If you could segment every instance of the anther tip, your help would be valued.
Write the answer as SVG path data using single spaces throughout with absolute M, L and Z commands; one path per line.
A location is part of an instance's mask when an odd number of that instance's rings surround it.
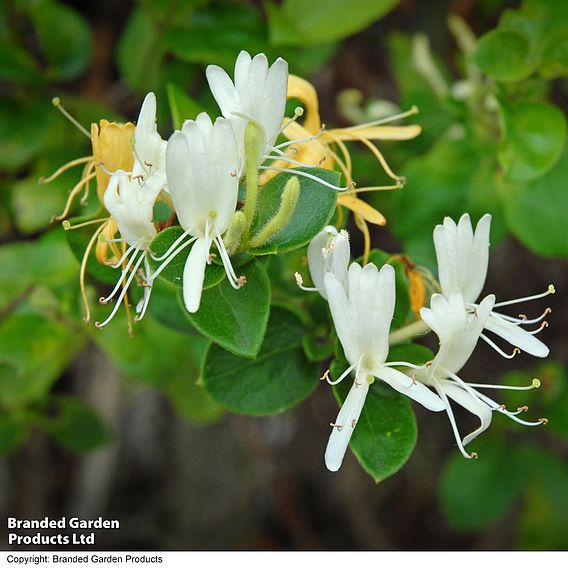
M 52 105 L 56 107 L 60 106 L 61 102 L 61 101 L 60 97 L 56 97 L 58 96 L 52 98 Z
M 554 294 L 556 293 L 555 286 L 552 284 L 551 283 L 548 287 L 548 293 L 550 294 Z
M 71 224 L 68 220 L 64 220 L 63 222 L 62 220 L 62 226 L 65 231 L 66 229 L 66 231 L 71 229 Z
M 539 418 L 538 421 L 539 422 L 543 425 L 547 425 L 549 421 L 547 418 Z
M 98 301 L 100 302 L 98 303 L 105 305 L 103 304 L 107 304 L 107 302 L 106 298 L 102 297 L 100 297 Z
M 298 286 L 302 286 L 303 284 L 303 278 L 299 272 L 295 272 L 294 276 L 295 276 L 296 283 Z
M 534 378 L 532 381 L 532 388 L 540 388 L 541 384 L 541 382 L 538 378 Z
M 102 327 L 100 322 L 98 321 L 95 322 L 95 326 L 97 329 L 101 329 Z
M 478 455 L 477 452 L 473 452 L 470 454 L 470 458 L 473 459 L 478 459 Z

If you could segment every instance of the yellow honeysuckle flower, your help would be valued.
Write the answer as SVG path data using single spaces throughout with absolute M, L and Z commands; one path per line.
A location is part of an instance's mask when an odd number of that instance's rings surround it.
M 48 178 L 41 179 L 39 183 L 47 183 L 55 179 L 64 172 L 79 165 L 84 165 L 81 178 L 71 191 L 64 209 L 60 215 L 54 216 L 51 220 L 63 220 L 64 229 L 69 230 L 92 225 L 99 225 L 88 242 L 81 261 L 80 274 L 80 286 L 86 321 L 90 321 L 90 309 L 86 291 L 85 278 L 88 259 L 94 247 L 96 260 L 102 264 L 124 269 L 115 290 L 122 286 L 123 290 L 119 295 L 118 303 L 124 302 L 127 314 L 129 332 L 132 330 L 127 288 L 134 278 L 139 279 L 136 269 L 146 257 L 139 242 L 131 242 L 137 236 L 132 232 L 144 225 L 137 222 L 140 215 L 146 219 L 147 211 L 139 212 L 141 205 L 140 199 L 131 199 L 124 215 L 118 219 L 109 214 L 103 217 L 72 225 L 66 218 L 76 197 L 82 192 L 81 204 L 88 198 L 91 181 L 96 180 L 97 196 L 103 208 L 110 211 L 107 201 L 111 178 L 116 182 L 120 178 L 122 185 L 130 187 L 131 180 L 137 179 L 140 187 L 151 185 L 146 183 L 152 177 L 153 194 L 154 200 L 165 185 L 165 174 L 161 175 L 165 151 L 165 143 L 157 133 L 155 119 L 156 112 L 155 95 L 150 92 L 144 100 L 136 127 L 133 122 L 121 123 L 111 122 L 105 119 L 91 125 L 90 132 L 86 129 L 62 107 L 59 98 L 54 98 L 53 103 L 91 142 L 93 154 L 67 162 Z M 145 291 L 143 306 L 136 310 L 142 318 L 150 295 Z M 127 262 L 129 255 L 134 249 L 137 255 L 137 263 Z M 101 327 L 109 321 L 116 312 L 116 307 L 104 323 L 96 326 Z M 146 205 L 152 206 L 154 201 Z
M 326 169 L 339 168 L 347 180 L 347 185 L 351 188 L 338 195 L 339 214 L 338 224 L 342 223 L 342 206 L 353 212 L 357 226 L 363 232 L 365 243 L 364 259 L 366 263 L 370 249 L 370 237 L 367 223 L 383 226 L 387 220 L 379 211 L 358 197 L 359 192 L 398 189 L 403 187 L 404 180 L 392 171 L 381 152 L 372 141 L 381 140 L 406 140 L 414 138 L 420 134 L 421 129 L 419 125 L 395 126 L 384 124 L 414 114 L 418 111 L 414 106 L 410 111 L 387 119 L 345 128 L 326 129 L 322 124 L 319 112 L 319 103 L 316 90 L 310 82 L 297 76 L 289 75 L 287 99 L 297 99 L 304 105 L 303 124 L 290 120 L 282 132 L 291 141 L 297 141 L 292 147 L 295 151 L 294 160 L 309 164 L 315 163 Z M 384 171 L 396 183 L 386 186 L 369 186 L 355 189 L 352 171 L 352 161 L 346 142 L 354 142 L 363 143 L 374 155 Z M 275 172 L 264 172 L 263 177 L 264 182 L 274 176 Z

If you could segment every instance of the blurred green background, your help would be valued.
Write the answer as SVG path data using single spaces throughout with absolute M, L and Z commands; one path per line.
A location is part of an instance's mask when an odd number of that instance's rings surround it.
M 563 0 L 448 0 L 254 1 L 162 0 L 131 2 L 100 1 L 4 0 L 0 5 L 0 467 L 0 511 L 22 518 L 65 515 L 119 518 L 122 530 L 98 536 L 100 549 L 567 549 L 568 543 L 568 391 L 566 368 L 568 307 L 562 296 L 568 279 L 568 165 L 565 116 L 568 100 L 568 4 Z M 552 326 L 541 335 L 552 355 L 543 363 L 522 354 L 509 363 L 488 349 L 478 349 L 466 369 L 469 378 L 490 382 L 528 383 L 538 375 L 543 388 L 504 401 L 511 405 L 530 404 L 533 414 L 550 418 L 547 428 L 523 429 L 498 416 L 476 445 L 479 460 L 465 461 L 456 449 L 446 417 L 417 410 L 419 437 L 415 452 L 401 472 L 376 486 L 349 454 L 339 474 L 326 472 L 322 455 L 336 407 L 330 390 L 322 387 L 294 410 L 259 419 L 225 413 L 196 382 L 205 342 L 183 322 L 163 321 L 168 306 L 157 291 L 148 317 L 129 339 L 121 316 L 102 332 L 82 322 L 78 283 L 79 264 L 60 225 L 49 222 L 62 208 L 80 173 L 73 169 L 48 185 L 37 182 L 65 162 L 90 153 L 90 142 L 50 104 L 55 95 L 84 126 L 101 119 L 134 120 L 146 91 L 158 94 L 159 130 L 166 139 L 180 120 L 204 109 L 218 113 L 205 81 L 204 66 L 215 62 L 230 71 L 240 49 L 287 58 L 291 72 L 311 80 L 319 92 L 322 120 L 329 126 L 351 125 L 417 106 L 423 134 L 413 141 L 381 144 L 392 168 L 408 180 L 403 190 L 367 195 L 390 223 L 372 233 L 374 245 L 434 269 L 432 229 L 446 215 L 493 213 L 492 252 L 487 290 L 504 299 L 541 292 L 552 281 L 559 292 L 550 299 Z M 353 147 L 355 180 L 375 185 L 388 180 L 369 153 Z M 354 257 L 362 251 L 362 240 L 352 223 Z M 459 414 L 461 423 L 473 426 L 472 418 Z

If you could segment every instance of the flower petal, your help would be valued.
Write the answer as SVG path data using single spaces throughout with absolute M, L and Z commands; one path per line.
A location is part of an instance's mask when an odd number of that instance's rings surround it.
M 211 244 L 211 240 L 207 238 L 198 238 L 194 244 L 187 258 L 184 268 L 182 284 L 183 286 L 183 296 L 186 309 L 191 313 L 197 312 L 199 308 L 202 294 L 205 270 Z
M 488 428 L 491 423 L 492 417 L 492 411 L 490 407 L 479 400 L 475 396 L 459 386 L 447 382 L 438 384 L 448 396 L 467 410 L 478 417 L 481 423 L 480 427 L 471 433 L 464 437 L 462 442 L 464 446 L 471 441 Z
M 535 336 L 529 333 L 520 326 L 504 320 L 493 314 L 486 321 L 485 328 L 490 331 L 501 337 L 514 346 L 534 356 L 543 358 L 548 356 L 549 352 L 549 348 Z
M 338 471 L 341 465 L 352 435 L 362 410 L 370 385 L 366 380 L 359 381 L 356 379 L 347 396 L 340 410 L 328 442 L 325 453 L 325 459 L 326 467 L 333 472 Z
M 420 382 L 414 381 L 409 377 L 403 373 L 390 367 L 380 366 L 373 370 L 374 375 L 388 384 L 394 389 L 418 402 L 428 409 L 437 412 L 445 410 L 445 405 L 438 395 Z

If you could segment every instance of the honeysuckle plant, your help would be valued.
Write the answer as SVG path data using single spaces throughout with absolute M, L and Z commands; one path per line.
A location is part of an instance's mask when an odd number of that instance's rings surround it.
M 488 329 L 532 355 L 547 356 L 545 345 L 520 327 L 541 320 L 507 316 L 493 310 L 512 302 L 495 303 L 493 295 L 478 301 L 488 268 L 489 216 L 482 217 L 474 233 L 468 214 L 456 224 L 448 218 L 434 232 L 439 278 L 404 254 L 373 249 L 366 222 L 383 225 L 385 217 L 361 197 L 363 190 L 402 189 L 403 179 L 392 171 L 374 141 L 414 139 L 421 127 L 390 124 L 415 113 L 415 108 L 394 118 L 330 130 L 320 123 L 318 96 L 310 83 L 288 73 L 288 63 L 280 58 L 270 65 L 266 55 L 241 52 L 236 61 L 233 80 L 220 66 L 207 66 L 206 78 L 223 117 L 212 117 L 204 112 L 177 122 L 178 129 L 164 142 L 156 127 L 156 98 L 151 92 L 145 98 L 136 124 L 116 125 L 103 121 L 92 130 L 93 156 L 63 167 L 87 165 L 79 187 L 73 189 L 63 217 L 68 217 L 81 190 L 97 178 L 98 210 L 66 221 L 70 244 L 81 260 L 81 287 L 87 304 L 87 273 L 103 292 L 101 303 L 116 302 L 112 310 L 98 326 L 104 335 L 122 303 L 129 314 L 131 297 L 135 302 L 137 328 L 143 334 L 149 318 L 187 335 L 187 341 L 207 341 L 196 389 L 214 405 L 238 413 L 257 416 L 278 413 L 303 401 L 317 387 L 331 390 L 341 406 L 323 455 L 328 470 L 339 471 L 349 445 L 365 470 L 378 482 L 402 467 L 415 447 L 417 426 L 410 402 L 411 398 L 435 413 L 446 410 L 456 435 L 456 444 L 467 458 L 464 446 L 487 427 L 494 410 L 525 424 L 512 412 L 479 392 L 482 384 L 465 382 L 457 374 Z M 369 149 L 394 184 L 357 187 L 347 142 L 356 142 Z M 480 418 L 482 427 L 462 441 L 450 405 L 450 398 Z M 354 222 L 364 235 L 361 257 L 352 263 L 347 208 Z M 432 329 L 441 343 L 435 355 L 419 341 Z M 287 98 L 300 102 L 292 117 L 285 116 Z

